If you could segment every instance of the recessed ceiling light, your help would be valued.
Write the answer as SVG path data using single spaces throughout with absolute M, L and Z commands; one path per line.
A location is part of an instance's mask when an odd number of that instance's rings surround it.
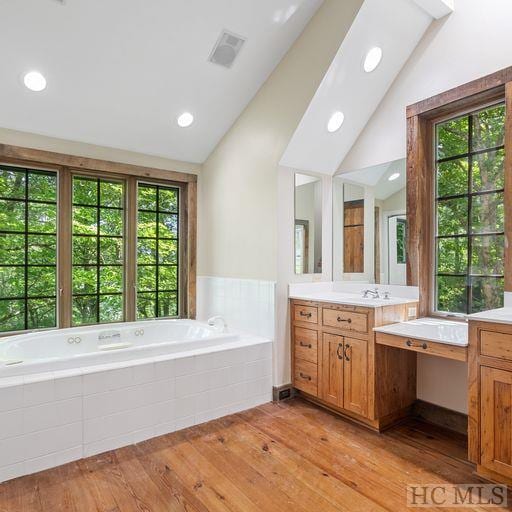
M 382 49 L 379 47 L 374 47 L 370 49 L 366 55 L 364 63 L 364 70 L 369 73 L 376 69 L 381 61 L 382 57 Z
M 327 126 L 327 130 L 332 133 L 333 132 L 337 131 L 342 125 L 344 121 L 344 116 L 343 112 L 339 111 L 335 111 L 331 116 L 328 122 Z
M 180 127 L 184 128 L 188 127 L 192 124 L 194 120 L 194 116 L 190 113 L 189 112 L 185 112 L 178 117 L 177 122 Z
M 393 181 L 399 178 L 400 177 L 400 173 L 394 173 L 390 175 L 388 179 L 389 181 Z
M 26 73 L 23 80 L 25 85 L 28 89 L 32 91 L 37 92 L 43 91 L 46 87 L 47 83 L 45 78 L 40 72 L 36 71 L 32 71 L 27 73 Z

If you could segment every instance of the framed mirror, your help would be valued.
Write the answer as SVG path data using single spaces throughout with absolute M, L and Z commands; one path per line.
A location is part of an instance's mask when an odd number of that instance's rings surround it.
M 294 266 L 296 274 L 309 274 L 322 272 L 322 183 L 320 178 L 304 174 L 295 173 L 294 240 L 295 247 L 294 256 Z
M 405 158 L 377 166 L 338 175 L 333 178 L 333 280 L 354 280 L 372 283 L 406 285 L 406 244 L 407 230 L 406 207 L 406 177 Z

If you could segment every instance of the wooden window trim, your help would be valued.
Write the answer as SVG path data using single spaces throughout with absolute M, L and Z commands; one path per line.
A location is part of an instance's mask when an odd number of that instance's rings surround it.
M 138 182 L 157 184 L 180 188 L 180 236 L 183 241 L 180 245 L 180 295 L 179 316 L 185 318 L 195 318 L 196 314 L 197 189 L 197 175 L 186 173 L 120 163 L 9 145 L 0 144 L 0 163 L 58 171 L 58 219 L 57 236 L 58 240 L 57 311 L 58 317 L 57 328 L 66 328 L 72 326 L 72 269 L 71 265 L 72 243 L 72 179 L 74 175 L 119 179 L 123 180 L 125 187 L 125 281 L 124 289 L 125 299 L 125 321 L 134 321 L 136 317 L 136 263 L 137 241 L 136 234 L 137 216 L 136 199 Z M 1 337 L 31 331 L 17 331 L 13 333 L 0 333 Z
M 505 185 L 505 292 L 512 292 L 512 94 L 512 66 L 408 106 L 406 110 L 407 126 L 407 207 L 408 229 L 407 252 L 407 285 L 418 286 L 420 295 L 419 316 L 434 316 L 433 305 L 433 261 L 433 190 L 434 182 L 433 153 L 433 129 L 435 124 L 444 119 L 460 115 L 498 101 L 505 101 L 506 110 L 505 125 L 505 161 L 504 165 Z

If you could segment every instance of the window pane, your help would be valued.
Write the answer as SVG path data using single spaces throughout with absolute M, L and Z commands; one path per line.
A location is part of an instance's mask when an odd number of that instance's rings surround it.
M 437 213 L 438 217 L 438 235 L 446 235 L 465 234 L 467 230 L 468 202 L 468 198 L 458 198 L 446 200 L 438 201 Z
M 472 123 L 473 138 L 472 143 L 474 151 L 500 146 L 504 144 L 505 120 L 505 105 L 500 105 L 494 107 L 488 108 L 472 115 Z
M 2 231 L 25 232 L 25 204 L 22 202 L 14 201 L 0 200 L 0 226 Z
M 482 237 L 473 237 L 472 244 L 472 253 L 471 274 L 494 275 L 504 275 L 504 236 L 484 236 Z
M 85 296 L 81 297 L 73 297 L 73 325 L 93 324 L 97 323 L 97 316 L 98 306 L 97 302 L 98 298 L 97 296 Z
M 491 193 L 473 197 L 472 205 L 471 218 L 472 225 L 471 228 L 473 233 L 477 233 L 500 232 L 504 230 L 504 204 L 503 193 Z
M 100 322 L 117 322 L 123 320 L 123 301 L 121 295 L 110 295 L 106 296 L 100 296 Z
M 460 238 L 444 238 L 438 240 L 437 261 L 437 272 L 442 273 L 457 274 L 461 273 L 465 274 L 467 269 L 468 257 L 468 239 L 464 237 Z
M 467 116 L 452 120 L 442 123 L 437 126 L 437 159 L 441 159 L 466 154 L 468 151 L 468 117 Z
M 504 189 L 504 150 L 502 150 L 488 152 L 475 155 L 473 156 L 472 171 L 473 191 L 476 192 L 491 190 Z
M 0 264 L 4 265 L 15 264 L 25 264 L 25 235 L 21 234 L 0 234 Z
M 28 254 L 28 263 L 32 265 L 37 264 L 47 265 L 50 264 L 56 264 L 57 246 L 57 239 L 56 235 L 28 235 L 27 240 L 27 244 L 29 249 Z
M 37 173 L 29 173 L 28 191 L 31 200 L 45 201 L 52 202 L 56 202 L 57 198 L 57 178 L 55 174 Z
M 456 195 L 461 194 L 466 194 L 468 191 L 468 161 L 467 157 L 462 159 L 452 160 L 438 164 L 437 173 L 437 196 L 439 197 Z
M 0 166 L 0 197 L 11 199 L 0 199 L 0 332 L 54 327 L 56 323 L 56 273 L 57 245 L 56 241 L 57 219 L 57 173 L 27 169 L 13 169 Z
M 466 277 L 442 276 L 437 276 L 437 310 L 439 311 L 455 313 L 466 313 L 467 307 L 466 284 Z
M 494 278 L 472 277 L 472 287 L 471 291 L 472 295 L 472 302 L 471 313 L 503 307 L 504 289 L 504 278 Z
M 137 259 L 138 264 L 137 277 L 137 318 L 150 318 L 162 316 L 178 316 L 178 260 L 179 188 L 139 184 L 138 189 L 138 226 Z
M 124 186 L 122 182 L 109 180 L 74 177 L 73 182 L 74 198 L 87 206 L 74 206 L 73 229 L 74 233 L 73 244 L 73 318 L 73 325 L 120 321 L 124 318 L 123 284 L 124 280 Z M 83 233 L 89 236 L 75 236 Z M 79 298 L 75 295 L 87 295 Z
M 25 171 L 18 171 L 14 170 L 0 169 L 0 197 L 9 198 L 24 199 L 26 190 L 26 176 Z
M 56 295 L 56 275 L 54 267 L 29 267 L 27 273 L 27 297 L 43 297 Z

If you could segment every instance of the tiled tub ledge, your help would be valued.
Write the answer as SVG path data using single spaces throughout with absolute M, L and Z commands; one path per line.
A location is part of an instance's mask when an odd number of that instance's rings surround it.
M 0 378 L 0 482 L 60 465 L 75 460 L 138 442 L 250 408 L 270 401 L 272 394 L 272 342 L 263 338 L 243 337 L 235 347 L 214 347 L 150 358 L 68 370 L 12 377 Z

